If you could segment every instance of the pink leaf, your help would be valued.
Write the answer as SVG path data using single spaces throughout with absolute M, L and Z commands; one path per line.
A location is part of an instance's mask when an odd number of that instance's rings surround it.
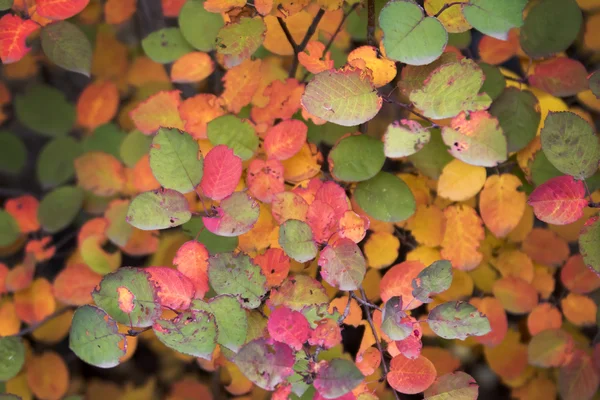
M 225 145 L 218 145 L 209 151 L 204 160 L 204 171 L 202 180 L 200 186 L 204 194 L 208 197 L 214 200 L 221 200 L 232 194 L 236 187 L 240 179 L 242 172 L 242 160 L 234 154 L 233 150 Z
M 556 177 L 549 180 L 538 187 L 531 193 L 528 202 L 532 207 L 537 218 L 547 223 L 558 225 L 563 225 L 571 223 L 577 220 L 583 216 L 583 209 L 587 206 L 588 202 L 584 199 L 585 195 L 584 183 L 581 181 L 576 181 L 572 176 L 564 176 Z
M 291 310 L 286 307 L 280 307 L 271 313 L 267 326 L 270 336 L 275 340 L 286 344 L 298 351 L 308 339 L 310 335 L 310 326 L 307 320 L 301 312 Z

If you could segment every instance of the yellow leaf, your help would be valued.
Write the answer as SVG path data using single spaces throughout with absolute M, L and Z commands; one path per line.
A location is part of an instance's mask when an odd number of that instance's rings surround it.
M 484 167 L 467 164 L 455 158 L 443 168 L 442 173 L 439 179 L 437 189 L 439 195 L 453 201 L 464 201 L 476 195 L 482 188 L 486 180 L 486 171 Z
M 517 190 L 521 185 L 521 181 L 516 176 L 509 174 L 503 174 L 501 175 L 493 175 L 488 178 L 480 195 L 480 202 L 479 207 L 483 221 L 488 229 L 496 236 L 500 238 L 507 236 L 519 223 L 525 211 L 526 201 L 526 194 Z

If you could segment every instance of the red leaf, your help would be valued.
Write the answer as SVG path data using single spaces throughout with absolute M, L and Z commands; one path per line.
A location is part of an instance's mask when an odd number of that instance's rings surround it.
M 247 183 L 249 191 L 254 197 L 263 202 L 271 203 L 273 195 L 284 191 L 284 168 L 280 161 L 273 159 L 265 161 L 256 159 L 250 163 L 247 172 Z
M 173 260 L 173 263 L 181 273 L 191 280 L 195 288 L 195 298 L 203 298 L 206 293 L 209 289 L 208 277 L 207 273 L 209 253 L 203 244 L 193 240 L 185 243 L 179 248 Z
M 571 223 L 577 220 L 583 216 L 583 209 L 587 206 L 588 202 L 584 199 L 585 195 L 584 183 L 581 181 L 576 181 L 572 176 L 559 176 L 551 179 L 541 185 L 534 190 L 529 197 L 528 202 L 532 207 L 537 218 L 547 223 L 558 225 L 563 225 Z
M 253 262 L 260 267 L 267 279 L 267 283 L 269 287 L 279 286 L 288 275 L 290 266 L 290 259 L 283 250 L 276 248 L 270 248 L 263 254 L 254 257 Z
M 337 229 L 337 219 L 333 208 L 328 204 L 320 200 L 315 200 L 309 207 L 306 217 L 306 222 L 310 227 L 313 233 L 314 240 L 319 243 L 323 243 L 327 242 Z
M 43 17 L 55 20 L 62 20 L 70 18 L 79 13 L 87 6 L 90 0 L 36 0 L 37 8 L 37 13 Z
M 274 158 L 278 160 L 285 160 L 290 158 L 300 151 L 306 141 L 308 129 L 306 125 L 302 121 L 296 120 L 285 120 L 269 129 L 266 135 L 263 146 L 266 153 L 269 158 Z
M 190 279 L 177 270 L 169 267 L 150 267 L 145 269 L 150 275 L 150 280 L 157 285 L 159 290 L 158 295 L 159 300 L 162 306 L 174 309 L 185 309 L 189 308 L 191 301 L 195 295 L 194 285 Z
M 204 160 L 204 172 L 200 186 L 204 194 L 208 197 L 214 200 L 221 200 L 232 194 L 236 187 L 240 179 L 242 171 L 242 160 L 234 154 L 233 150 L 225 145 L 218 145 L 209 151 Z
M 333 208 L 336 218 L 336 220 L 341 218 L 346 211 L 350 209 L 350 205 L 344 189 L 336 183 L 328 180 L 319 187 L 315 195 L 315 200 L 320 200 L 329 205 Z
M 18 16 L 10 14 L 5 14 L 0 20 L 0 58 L 4 64 L 12 63 L 18 61 L 32 49 L 27 47 L 26 40 L 28 36 L 40 27 L 32 20 L 24 20 Z
M 280 307 L 271 313 L 268 323 L 268 330 L 271 337 L 275 340 L 286 344 L 298 351 L 302 348 L 303 343 L 307 341 L 310 335 L 310 326 L 303 314 L 297 311 L 293 311 L 286 307 Z
M 560 57 L 542 62 L 536 65 L 533 73 L 529 78 L 529 83 L 533 86 L 549 93 L 555 96 L 562 97 L 571 96 L 588 89 L 587 73 L 586 68 L 578 61 L 565 57 Z

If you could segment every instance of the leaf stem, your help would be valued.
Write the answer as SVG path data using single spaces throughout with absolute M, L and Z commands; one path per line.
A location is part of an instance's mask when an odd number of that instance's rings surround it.
M 367 44 L 370 46 L 375 46 L 376 43 L 375 36 L 376 23 L 375 18 L 375 0 L 367 0 L 367 11 L 368 15 L 367 28 Z
M 379 338 L 372 319 L 369 308 L 365 303 L 369 303 L 367 298 L 363 287 L 361 286 L 359 289 L 363 302 L 363 308 L 367 316 L 367 320 L 373 334 L 378 351 L 379 350 L 381 357 L 381 362 L 386 379 L 389 372 L 389 367 L 384 355 L 384 352 Z M 396 400 L 400 400 L 399 394 L 395 389 L 391 388 Z
M 26 328 L 11 336 L 20 337 L 24 336 L 34 331 L 38 328 L 43 325 L 47 322 L 63 314 L 69 310 L 73 309 L 74 307 L 68 306 L 61 309 L 57 310 L 40 321 L 30 325 Z
M 359 303 L 364 306 L 381 311 L 381 308 L 374 304 L 364 300 L 361 298 L 355 295 L 354 293 L 350 292 L 350 296 L 356 300 Z
M 453 3 L 448 3 L 443 6 L 434 16 L 436 18 L 437 18 L 445 11 L 449 8 L 456 5 L 461 5 L 466 4 L 463 2 L 451 2 Z

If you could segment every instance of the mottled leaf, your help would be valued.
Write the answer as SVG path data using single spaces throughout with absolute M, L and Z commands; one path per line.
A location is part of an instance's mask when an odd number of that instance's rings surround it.
M 318 262 L 321 267 L 321 276 L 328 284 L 341 290 L 357 290 L 361 285 L 366 272 L 366 263 L 363 255 L 359 247 L 351 239 L 338 239 L 324 248 L 321 253 Z
M 293 373 L 293 368 L 295 361 L 294 355 L 292 350 L 287 344 L 276 342 L 270 342 L 265 339 L 257 339 L 243 346 L 235 357 L 235 362 L 245 376 L 258 386 L 266 390 L 274 390 L 276 386 L 282 382 Z
M 424 303 L 428 303 L 433 300 L 429 297 L 432 295 L 441 293 L 448 289 L 452 282 L 452 264 L 446 260 L 440 260 L 435 262 L 420 272 L 416 278 L 412 282 L 413 289 L 412 294 L 416 299 Z
M 309 225 L 302 221 L 291 219 L 284 222 L 279 229 L 279 243 L 280 245 L 289 257 L 299 262 L 306 262 L 315 258 L 317 254 L 317 246 L 313 238 L 313 234 Z
M 158 319 L 153 325 L 153 330 L 157 338 L 167 346 L 181 353 L 186 354 L 205 359 L 210 360 L 216 344 L 217 329 L 213 315 L 206 312 L 198 311 L 186 311 L 176 316 L 173 320 Z
M 463 340 L 470 336 L 481 336 L 487 334 L 491 330 L 489 320 L 473 306 L 468 303 L 460 302 L 449 302 L 441 304 L 430 311 L 427 321 L 430 328 L 439 336 L 446 339 L 459 339 Z
M 333 399 L 338 398 L 350 392 L 364 380 L 364 377 L 360 371 L 353 362 L 345 359 L 335 358 L 320 368 L 314 381 L 314 385 L 320 395 L 326 399 Z
M 132 200 L 127 213 L 126 220 L 133 226 L 139 229 L 145 230 L 164 229 L 181 225 L 190 220 L 191 214 L 187 200 L 182 194 L 174 190 L 166 189 L 161 189 L 157 190 L 141 193 Z
M 211 232 L 217 235 L 230 237 L 233 236 L 238 236 L 250 231 L 258 219 L 260 210 L 257 202 L 244 192 L 236 192 L 221 201 L 220 206 L 213 209 L 214 215 L 207 216 L 203 217 L 204 226 Z

